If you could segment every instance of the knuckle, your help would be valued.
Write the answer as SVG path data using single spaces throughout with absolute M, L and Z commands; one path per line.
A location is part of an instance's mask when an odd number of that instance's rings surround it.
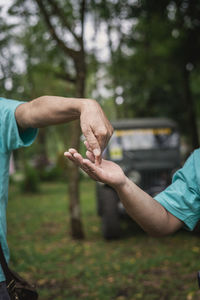
M 83 127 L 82 130 L 84 134 L 86 137 L 89 136 L 91 131 L 90 130 L 88 127 Z
M 106 136 L 108 132 L 107 131 L 105 128 L 101 128 L 98 130 L 98 134 L 96 135 L 101 136 Z
M 98 146 L 96 145 L 98 144 L 96 140 L 92 139 L 88 139 L 89 147 L 91 149 L 93 149 Z
M 90 145 L 91 149 L 93 150 L 98 147 L 98 144 L 95 142 L 91 142 Z

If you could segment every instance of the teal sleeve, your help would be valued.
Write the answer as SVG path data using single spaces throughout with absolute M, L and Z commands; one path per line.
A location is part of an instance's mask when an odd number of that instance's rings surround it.
M 33 142 L 37 134 L 38 130 L 34 128 L 29 128 L 25 130 L 21 131 L 19 130 L 15 117 L 15 111 L 18 106 L 24 103 L 19 101 L 2 98 L 0 98 L 0 152 L 5 153 L 21 147 L 25 147 L 31 145 Z
M 199 149 L 193 152 L 193 153 L 186 162 L 184 166 L 174 174 L 173 178 L 172 183 L 168 188 L 156 196 L 155 199 L 172 214 L 185 223 L 185 227 L 190 230 L 193 230 L 196 224 L 200 218 L 200 197 L 199 184 L 200 172 L 198 167 L 200 159 L 200 151 Z

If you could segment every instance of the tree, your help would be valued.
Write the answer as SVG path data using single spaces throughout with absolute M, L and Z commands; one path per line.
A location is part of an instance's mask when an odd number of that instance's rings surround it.
M 0 42 L 0 58 L 1 56 L 0 65 L 0 81 L 1 83 L 0 88 L 1 92 L 1 96 L 9 97 L 10 93 L 11 89 L 12 91 L 13 86 L 11 78 L 11 74 L 12 74 L 14 69 L 14 65 L 10 48 L 12 47 L 12 37 L 11 32 L 15 25 L 8 24 L 6 20 L 2 17 L 0 15 L 0 29 L 1 33 Z M 1 5 L 0 8 L 0 13 L 3 7 Z
M 200 47 L 200 25 L 199 18 L 200 8 L 198 0 L 194 2 L 188 1 L 163 1 L 159 4 L 155 1 L 147 2 L 149 1 L 141 1 L 141 5 L 140 8 L 143 15 L 143 20 L 149 28 L 149 32 L 151 35 L 150 42 L 151 46 L 157 38 L 157 49 L 159 49 L 158 42 L 163 43 L 163 49 L 165 45 L 164 57 L 162 53 L 159 57 L 165 59 L 169 65 L 168 78 L 168 83 L 174 76 L 176 74 L 175 80 L 177 85 L 176 91 L 178 91 L 179 97 L 175 100 L 180 104 L 176 111 L 183 116 L 181 124 L 183 127 L 185 132 L 189 137 L 193 148 L 199 147 L 198 127 L 197 123 L 196 106 L 195 100 L 193 97 L 193 92 L 191 88 L 191 72 L 194 68 L 198 68 L 200 60 L 198 55 Z M 159 31 L 161 34 L 165 33 L 164 39 L 162 42 L 159 38 L 160 36 Z M 167 29 L 162 32 L 158 28 Z M 171 81 L 171 87 L 173 86 L 173 82 Z
M 10 9 L 8 13 L 20 16 L 25 19 L 26 24 L 31 24 L 32 19 L 39 24 L 40 22 L 40 15 L 42 15 L 46 28 L 46 34 L 50 34 L 52 40 L 49 40 L 49 46 L 53 47 L 58 57 L 57 66 L 52 73 L 55 77 L 75 85 L 74 86 L 75 96 L 81 98 L 85 97 L 86 62 L 85 59 L 84 36 L 84 31 L 86 8 L 86 1 L 84 0 L 75 3 L 72 1 L 62 1 L 50 0 L 52 1 L 40 0 L 28 1 L 16 0 Z M 72 236 L 79 239 L 84 237 L 83 229 L 81 220 L 81 216 L 79 200 L 79 172 L 77 167 L 71 165 L 69 173 L 69 184 L 71 227 Z M 71 126 L 70 146 L 79 149 L 80 139 L 80 129 L 79 122 L 74 122 Z M 39 45 L 33 43 L 36 41 L 32 41 L 32 47 L 39 49 Z M 35 31 L 35 37 L 37 33 Z M 38 6 L 39 12 L 37 9 Z
M 56 42 L 58 47 L 64 52 L 67 57 L 70 57 L 73 62 L 75 73 L 73 77 L 68 73 L 65 74 L 67 80 L 75 83 L 76 97 L 83 98 L 85 97 L 86 62 L 85 61 L 84 36 L 85 9 L 86 1 L 84 0 L 80 1 L 78 9 L 73 6 L 72 2 L 66 1 L 65 5 L 62 8 L 57 1 L 52 1 L 36 0 L 37 3 L 43 16 L 49 31 L 52 37 Z M 80 214 L 79 193 L 79 172 L 76 166 L 71 165 L 70 169 L 69 184 L 71 226 L 72 236 L 79 239 L 84 237 Z M 80 127 L 78 122 L 74 122 L 72 126 L 71 142 L 71 146 L 79 150 L 80 142 Z M 61 31 L 66 32 L 73 38 L 74 47 L 72 49 L 58 33 L 55 26 L 52 21 L 53 17 L 57 19 Z M 69 11 L 67 11 L 67 4 L 70 8 L 71 17 L 69 20 Z M 81 33 L 77 34 L 77 26 Z M 78 16 L 75 16 L 77 12 Z
M 93 4 L 100 23 L 107 24 L 109 44 L 111 55 L 111 59 L 107 68 L 109 73 L 112 78 L 112 88 L 115 93 L 117 86 L 123 87 L 122 100 L 124 99 L 124 103 L 120 106 L 118 116 L 123 117 L 166 116 L 177 120 L 183 133 L 187 136 L 193 148 L 199 147 L 197 119 L 198 119 L 197 110 L 198 103 L 194 97 L 194 93 L 193 89 L 195 80 L 198 76 L 200 39 L 199 2 L 183 1 L 148 1 L 144 0 L 131 2 L 103 0 L 97 3 L 93 0 Z M 195 93 L 197 93 L 197 82 L 195 85 Z M 125 23 L 128 29 L 125 29 Z M 116 98 L 116 92 L 113 97 Z

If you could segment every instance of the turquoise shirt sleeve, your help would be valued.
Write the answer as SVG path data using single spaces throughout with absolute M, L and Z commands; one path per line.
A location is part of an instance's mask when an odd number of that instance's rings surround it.
M 19 130 L 15 117 L 15 112 L 16 108 L 24 102 L 2 98 L 0 98 L 0 151 L 1 153 L 5 153 L 21 147 L 25 147 L 31 145 L 33 142 L 37 134 L 37 129 L 33 128 L 29 128 L 25 130 L 21 131 Z
M 199 169 L 200 161 L 200 149 L 193 152 L 186 162 L 183 167 L 175 173 L 172 180 L 172 184 L 166 189 L 154 198 L 172 214 L 184 222 L 186 229 L 193 230 L 200 218 L 200 167 Z

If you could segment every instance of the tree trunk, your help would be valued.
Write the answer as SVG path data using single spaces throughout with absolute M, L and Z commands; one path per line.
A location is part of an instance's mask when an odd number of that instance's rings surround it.
M 84 234 L 83 227 L 81 220 L 80 200 L 79 185 L 79 170 L 77 166 L 71 163 L 69 165 L 69 171 L 68 178 L 69 182 L 68 186 L 69 190 L 69 203 L 70 215 L 71 233 L 72 237 L 76 239 L 82 239 L 84 238 Z M 70 142 L 72 147 L 78 150 L 79 150 L 80 142 L 80 128 L 79 121 L 76 121 L 71 124 L 71 140 Z
M 81 220 L 80 198 L 79 187 L 79 168 L 72 164 L 70 164 L 69 173 L 69 186 L 70 208 L 70 213 L 71 233 L 72 237 L 76 239 L 84 239 L 84 233 L 83 226 Z M 77 79 L 76 84 L 76 96 L 79 98 L 84 98 L 85 94 L 85 85 L 86 71 L 84 54 L 80 55 L 80 60 L 76 64 Z M 80 135 L 81 133 L 79 121 L 71 123 L 71 140 L 70 142 L 71 146 L 79 151 L 80 145 Z
M 73 238 L 78 239 L 83 239 L 84 235 L 83 226 L 81 220 L 80 200 L 79 187 L 79 170 L 76 165 L 71 165 L 71 170 L 69 178 L 69 184 L 70 206 L 71 228 L 71 234 Z M 85 98 L 85 90 L 86 68 L 85 58 L 84 43 L 84 28 L 85 10 L 86 0 L 82 0 L 80 6 L 81 24 L 81 28 L 80 49 L 79 55 L 74 59 L 74 64 L 76 72 L 76 98 Z M 75 122 L 71 124 L 72 128 L 71 145 L 79 151 L 80 145 L 80 132 L 81 134 L 79 122 Z
M 46 128 L 40 128 L 39 134 L 38 135 L 39 153 L 36 159 L 35 165 L 36 163 L 36 169 L 37 167 L 38 171 L 42 173 L 42 172 L 49 164 L 50 163 L 48 158 L 47 147 L 47 143 Z
M 189 135 L 191 138 L 191 142 L 193 149 L 195 149 L 199 147 L 199 142 L 198 131 L 197 120 L 195 110 L 195 105 L 194 100 L 192 96 L 190 85 L 190 72 L 185 69 L 184 70 L 184 75 L 183 73 L 184 79 L 184 86 L 185 100 L 186 108 L 187 120 L 189 131 Z
M 64 52 L 67 57 L 69 57 L 73 60 L 76 72 L 75 80 L 71 80 L 71 76 L 66 75 L 66 79 L 68 79 L 71 83 L 72 81 L 76 83 L 76 97 L 84 98 L 85 94 L 85 89 L 86 67 L 85 61 L 84 40 L 84 26 L 86 7 L 86 0 L 81 0 L 79 4 L 80 4 L 80 10 L 81 32 L 80 36 L 76 34 L 74 28 L 68 24 L 67 20 L 63 14 L 61 9 L 56 1 L 49 1 L 50 6 L 54 13 L 60 19 L 61 23 L 65 29 L 72 35 L 79 46 L 81 50 L 77 50 L 69 47 L 65 42 L 57 33 L 51 19 L 51 14 L 45 5 L 43 0 L 35 0 L 37 3 L 40 9 L 50 33 L 52 37 L 57 43 L 58 47 Z M 69 181 L 70 212 L 71 224 L 71 233 L 73 238 L 79 239 L 84 238 L 84 235 L 82 227 L 79 196 L 79 170 L 75 165 L 71 164 L 68 175 Z M 70 145 L 74 148 L 79 151 L 80 141 L 80 129 L 79 122 L 73 122 L 71 125 L 71 134 Z

